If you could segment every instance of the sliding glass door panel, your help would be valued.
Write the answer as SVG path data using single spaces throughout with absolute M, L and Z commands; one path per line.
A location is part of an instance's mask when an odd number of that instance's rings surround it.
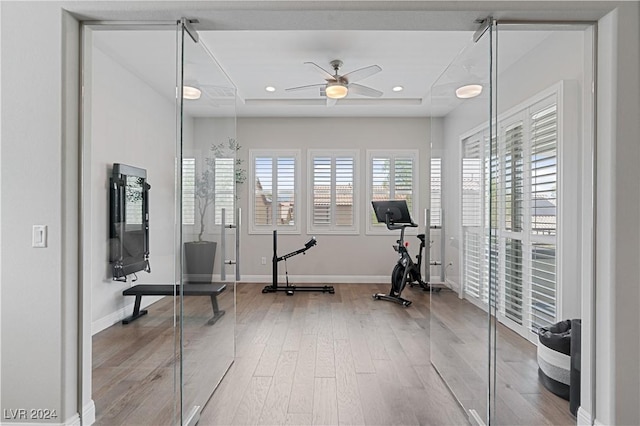
M 584 110 L 591 104 L 591 32 L 585 24 L 555 24 L 522 25 L 497 22 L 494 34 L 496 45 L 496 76 L 495 131 L 497 143 L 492 155 L 496 164 L 491 191 L 496 220 L 490 224 L 497 248 L 492 265 L 495 271 L 496 305 L 492 315 L 495 338 L 491 360 L 495 374 L 491 382 L 492 424 L 570 424 L 576 422 L 569 408 L 570 366 L 570 338 L 565 337 L 566 351 L 553 351 L 557 365 L 550 366 L 545 355 L 549 349 L 539 339 L 538 332 L 564 320 L 581 318 L 580 296 L 587 281 L 580 280 L 583 272 L 578 254 L 589 241 L 588 236 L 580 235 L 582 213 L 580 204 L 593 190 L 591 182 L 581 176 L 590 168 L 590 141 L 582 135 L 589 135 L 589 112 Z M 554 386 L 549 386 L 549 379 L 555 381 Z
M 178 138 L 176 148 L 179 216 L 180 263 L 179 286 L 179 339 L 182 424 L 195 424 L 202 409 L 234 360 L 235 352 L 235 283 L 238 264 L 236 245 L 240 213 L 236 209 L 236 184 L 243 175 L 236 158 L 239 146 L 236 140 L 236 89 L 190 23 L 184 20 L 179 23 L 177 85 Z
M 474 423 L 488 423 L 488 407 L 490 339 L 489 316 L 489 236 L 486 224 L 490 221 L 484 182 L 489 179 L 489 157 L 484 151 L 490 140 L 489 132 L 491 91 L 490 64 L 490 37 L 486 34 L 474 42 L 470 33 L 470 42 L 454 60 L 431 88 L 432 128 L 434 138 L 444 136 L 443 181 L 444 193 L 450 196 L 442 201 L 446 215 L 446 234 L 448 238 L 444 256 L 459 270 L 450 272 L 451 279 L 445 276 L 446 289 L 431 295 L 431 362 Z

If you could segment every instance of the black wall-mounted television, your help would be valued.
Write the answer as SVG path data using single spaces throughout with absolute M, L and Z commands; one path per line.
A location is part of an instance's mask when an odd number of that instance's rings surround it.
M 109 226 L 110 258 L 112 269 L 113 279 L 117 281 L 127 281 L 127 276 L 140 271 L 150 272 L 149 255 L 149 194 L 150 186 L 147 181 L 147 173 L 144 169 L 115 162 L 110 180 L 110 222 Z

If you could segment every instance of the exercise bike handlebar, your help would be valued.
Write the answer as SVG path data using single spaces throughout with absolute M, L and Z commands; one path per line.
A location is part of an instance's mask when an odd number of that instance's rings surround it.
M 403 222 L 401 223 L 396 223 L 391 220 L 391 218 L 392 214 L 390 212 L 386 212 L 385 215 L 385 221 L 386 225 L 389 230 L 397 230 L 401 229 L 403 230 L 407 227 L 418 227 L 418 224 L 412 222 L 408 223 Z

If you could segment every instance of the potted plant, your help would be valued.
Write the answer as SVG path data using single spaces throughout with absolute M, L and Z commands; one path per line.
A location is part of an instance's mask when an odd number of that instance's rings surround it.
M 243 183 L 246 179 L 246 171 L 241 167 L 244 160 L 237 158 L 237 153 L 241 147 L 234 138 L 228 138 L 227 143 L 212 144 L 210 148 L 211 155 L 205 159 L 204 168 L 196 175 L 195 182 L 196 216 L 196 222 L 200 228 L 196 241 L 184 243 L 185 257 L 185 266 L 186 282 L 211 282 L 215 260 L 215 254 L 217 245 L 216 241 L 208 241 L 204 239 L 208 222 L 207 214 L 213 206 L 216 193 L 215 169 L 221 165 L 216 159 L 227 158 L 235 158 L 234 167 L 234 179 L 236 186 Z

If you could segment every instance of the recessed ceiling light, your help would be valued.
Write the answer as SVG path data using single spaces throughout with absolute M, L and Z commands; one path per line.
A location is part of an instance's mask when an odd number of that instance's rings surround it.
M 201 94 L 201 90 L 195 87 L 185 85 L 184 87 L 183 85 L 183 98 L 185 99 L 192 100 L 196 100 L 200 98 Z
M 276 88 L 272 86 L 266 86 L 265 89 L 267 92 L 275 92 L 276 90 Z
M 482 90 L 482 86 L 478 84 L 469 84 L 471 85 L 460 86 L 455 92 L 457 97 L 461 99 L 467 99 L 475 97 L 481 94 Z
M 403 91 L 403 86 L 396 86 L 392 88 L 392 91 L 397 92 Z

